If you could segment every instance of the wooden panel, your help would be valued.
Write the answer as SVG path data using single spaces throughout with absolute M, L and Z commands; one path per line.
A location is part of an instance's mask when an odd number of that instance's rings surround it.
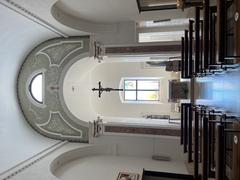
M 234 140 L 233 143 L 233 163 L 232 161 L 233 165 L 232 167 L 233 169 L 233 180 L 239 180 L 240 178 L 240 134 L 239 132 L 235 132 L 233 135 Z M 236 123 L 234 123 L 233 127 L 235 131 L 240 131 L 240 125 L 237 121 Z
M 153 171 L 143 170 L 143 176 L 142 180 L 161 180 L 165 179 L 172 180 L 176 179 L 177 180 L 195 180 L 193 176 L 188 174 L 178 174 L 174 173 L 162 172 Z
M 158 135 L 175 136 L 180 136 L 180 129 L 161 128 L 152 128 L 134 127 L 116 126 L 105 126 L 105 132 L 116 133 L 124 133 L 137 134 L 154 135 Z
M 108 54 L 150 54 L 159 53 L 176 52 L 181 52 L 181 45 L 180 43 L 176 45 L 155 45 L 131 46 L 113 47 L 107 47 L 105 48 L 105 52 L 106 56 Z

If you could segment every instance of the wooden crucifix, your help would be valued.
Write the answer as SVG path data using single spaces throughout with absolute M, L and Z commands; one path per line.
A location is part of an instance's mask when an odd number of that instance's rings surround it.
M 123 89 L 108 88 L 103 88 L 101 84 L 101 81 L 99 81 L 98 84 L 98 88 L 92 88 L 92 91 L 98 91 L 98 96 L 100 99 L 102 92 L 106 91 L 104 92 L 118 91 L 123 91 Z

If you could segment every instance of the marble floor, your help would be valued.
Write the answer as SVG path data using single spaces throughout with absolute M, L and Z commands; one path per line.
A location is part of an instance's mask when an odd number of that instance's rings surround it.
M 198 97 L 196 101 L 197 104 L 207 105 L 216 107 L 217 108 L 222 109 L 228 113 L 235 115 L 239 117 L 240 117 L 240 68 L 227 72 L 223 74 L 219 74 L 207 77 L 199 78 L 196 80 L 199 91 Z

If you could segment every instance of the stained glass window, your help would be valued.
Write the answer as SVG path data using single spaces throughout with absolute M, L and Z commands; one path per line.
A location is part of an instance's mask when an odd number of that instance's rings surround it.
M 124 100 L 127 101 L 158 101 L 159 99 L 159 80 L 155 79 L 125 79 L 124 82 Z

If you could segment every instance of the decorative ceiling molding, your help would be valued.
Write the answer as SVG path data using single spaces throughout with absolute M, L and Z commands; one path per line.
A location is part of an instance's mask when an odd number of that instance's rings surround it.
M 36 53 L 36 57 L 37 56 L 41 54 L 46 56 L 49 61 L 51 67 L 54 66 L 60 67 L 67 57 L 68 57 L 73 53 L 83 48 L 83 41 L 61 41 L 59 42 L 54 44 L 48 45 L 50 46 L 45 47 Z M 47 52 L 50 51 L 58 46 L 58 47 L 62 47 L 62 48 L 64 51 L 66 47 L 67 49 L 67 45 L 72 46 L 69 48 L 69 52 L 66 53 L 66 54 L 63 52 L 58 52 L 64 54 L 64 57 L 60 59 L 61 58 L 57 58 L 61 61 L 58 63 L 54 62 L 53 58 L 51 58 L 51 54 Z
M 48 133 L 59 136 L 63 137 L 72 138 L 82 138 L 82 131 L 74 127 L 65 120 L 59 111 L 54 112 L 50 111 L 50 113 L 48 121 L 44 123 L 40 124 L 36 124 L 39 128 Z M 57 122 L 57 120 L 62 121 L 61 123 Z M 54 117 L 55 115 L 55 119 Z M 56 117 L 57 115 L 57 119 Z
M 18 85 L 17 87 L 19 103 L 25 118 L 34 129 L 41 134 L 50 138 L 62 140 L 78 141 L 83 142 L 88 142 L 89 125 L 86 121 L 78 119 L 74 116 L 70 114 L 68 109 L 63 104 L 61 99 L 62 87 L 62 80 L 61 78 L 69 64 L 76 61 L 76 59 L 80 60 L 83 55 L 89 54 L 89 37 L 85 36 L 80 37 L 58 38 L 48 40 L 48 41 L 42 43 L 32 50 L 26 58 L 20 70 L 18 78 Z M 44 106 L 39 106 L 29 98 L 29 83 L 33 73 L 41 70 L 44 69 L 43 91 L 44 99 Z

